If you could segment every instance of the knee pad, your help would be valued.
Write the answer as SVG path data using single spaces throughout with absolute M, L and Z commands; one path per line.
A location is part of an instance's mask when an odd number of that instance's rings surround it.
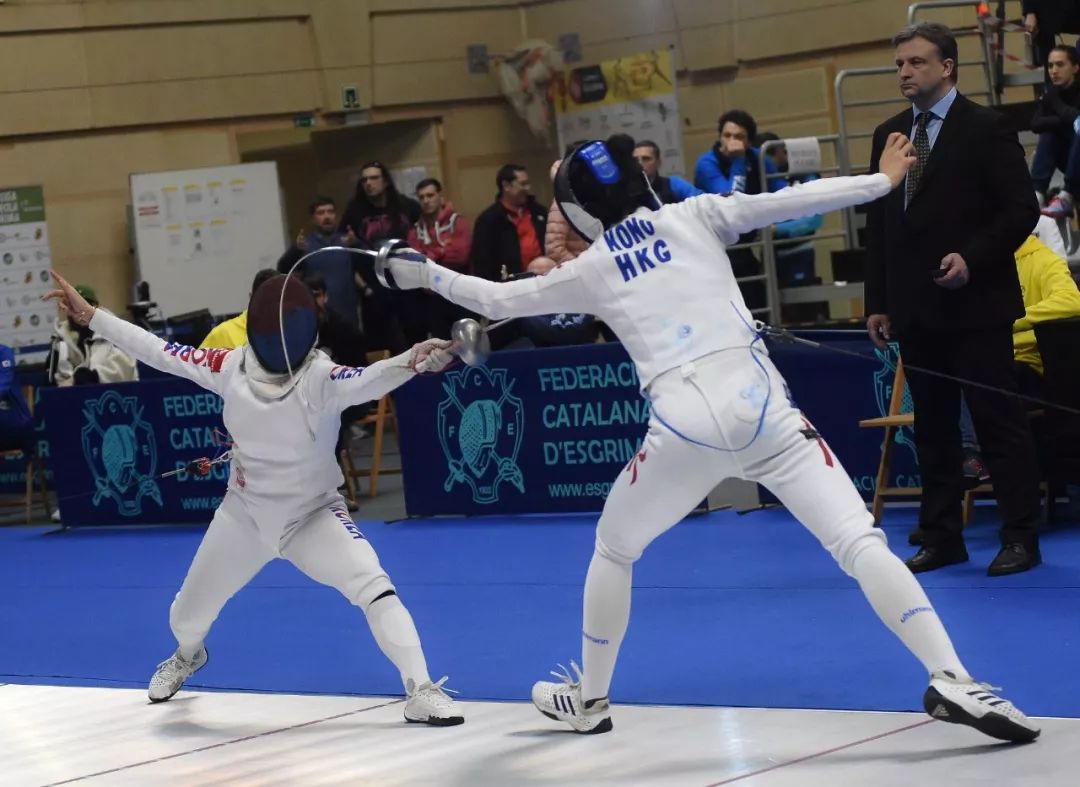
M 850 576 L 855 577 L 854 568 L 858 557 L 868 549 L 887 549 L 887 539 L 883 531 L 879 528 L 870 527 L 841 540 L 830 550 L 842 570 Z

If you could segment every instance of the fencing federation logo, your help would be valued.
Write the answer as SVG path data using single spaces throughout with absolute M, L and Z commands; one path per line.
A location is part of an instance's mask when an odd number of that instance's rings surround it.
M 444 490 L 448 491 L 461 482 L 470 488 L 473 501 L 479 505 L 498 502 L 502 483 L 507 482 L 524 494 L 524 479 L 516 460 L 522 443 L 523 421 L 523 403 L 510 392 L 514 384 L 506 382 L 506 370 L 492 370 L 486 367 L 470 367 L 447 374 L 443 382 L 446 397 L 438 409 L 438 427 L 439 439 L 448 463 L 449 473 L 444 483 Z
M 888 414 L 891 401 L 899 356 L 898 345 L 889 343 L 887 350 L 875 349 L 875 354 L 882 362 L 882 366 L 874 375 L 875 396 L 881 417 Z M 895 439 L 896 444 L 906 446 L 917 463 L 913 427 L 902 426 L 897 429 Z M 909 387 L 905 383 L 900 410 L 901 414 L 913 412 L 913 404 Z M 889 485 L 894 484 L 894 479 L 886 479 Z
M 81 433 L 84 456 L 94 477 L 95 487 L 92 503 L 97 508 L 106 497 L 115 500 L 120 515 L 126 517 L 141 515 L 143 497 L 148 496 L 160 506 L 164 505 L 156 479 L 156 446 L 152 428 L 142 417 L 143 409 L 139 406 L 137 397 L 123 397 L 115 391 L 109 391 L 99 398 L 86 401 L 83 410 L 86 421 Z

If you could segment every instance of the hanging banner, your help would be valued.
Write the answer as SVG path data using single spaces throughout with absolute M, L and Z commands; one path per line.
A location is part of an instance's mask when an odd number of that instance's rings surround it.
M 45 216 L 44 194 L 41 186 L 0 187 L 0 342 L 16 349 L 19 364 L 45 361 L 56 307 L 40 300 L 40 295 L 49 288 L 49 272 L 52 262 Z
M 648 140 L 656 143 L 661 151 L 661 175 L 685 175 L 686 167 L 683 155 L 680 114 L 678 109 L 673 50 L 658 49 L 574 69 L 560 75 L 553 85 L 560 151 L 569 144 L 588 139 L 603 139 L 615 133 L 626 133 L 638 141 Z

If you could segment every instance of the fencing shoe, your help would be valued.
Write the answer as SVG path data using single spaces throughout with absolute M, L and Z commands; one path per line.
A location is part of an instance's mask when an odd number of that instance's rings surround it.
M 941 671 L 933 674 L 923 699 L 925 711 L 932 717 L 945 722 L 968 725 L 991 737 L 1012 742 L 1030 742 L 1039 736 L 1041 729 L 1010 702 L 997 696 L 991 692 L 1000 690 L 983 683 L 978 683 L 971 679 L 959 680 L 951 672 Z
M 465 720 L 458 706 L 442 687 L 448 678 L 444 676 L 437 682 L 428 681 L 418 686 L 410 679 L 406 687 L 407 697 L 404 712 L 406 721 L 416 723 L 424 723 L 435 726 L 453 726 L 462 724 Z
M 577 680 L 573 679 L 567 669 L 560 663 L 561 673 L 553 671 L 550 673 L 561 681 L 557 682 L 540 681 L 533 685 L 531 696 L 533 703 L 541 713 L 551 719 L 568 723 L 576 732 L 584 734 L 599 734 L 611 731 L 613 727 L 610 715 L 610 704 L 607 697 L 586 701 L 581 698 L 581 670 L 575 662 L 571 661 L 571 666 L 577 674 Z
M 204 646 L 190 661 L 183 658 L 178 651 L 168 659 L 160 663 L 150 681 L 149 688 L 149 699 L 154 703 L 167 701 L 178 692 L 188 678 L 204 666 L 208 660 L 208 653 Z

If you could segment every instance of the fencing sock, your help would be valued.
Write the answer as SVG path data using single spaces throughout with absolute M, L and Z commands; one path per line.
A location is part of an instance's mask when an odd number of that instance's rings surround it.
M 930 674 L 947 669 L 959 679 L 971 678 L 962 664 L 940 619 L 930 603 L 923 589 L 911 572 L 888 548 L 883 542 L 862 550 L 855 559 L 851 572 L 859 584 L 872 607 L 885 624 L 922 663 Z
M 371 631 L 383 653 L 399 670 L 404 685 L 409 693 L 417 686 L 430 681 L 425 659 L 417 630 L 411 616 L 395 593 L 381 597 L 372 603 L 365 611 Z
M 628 625 L 631 599 L 632 565 L 613 561 L 596 550 L 589 566 L 584 593 L 583 665 L 582 698 L 586 701 L 607 697 L 619 649 Z

